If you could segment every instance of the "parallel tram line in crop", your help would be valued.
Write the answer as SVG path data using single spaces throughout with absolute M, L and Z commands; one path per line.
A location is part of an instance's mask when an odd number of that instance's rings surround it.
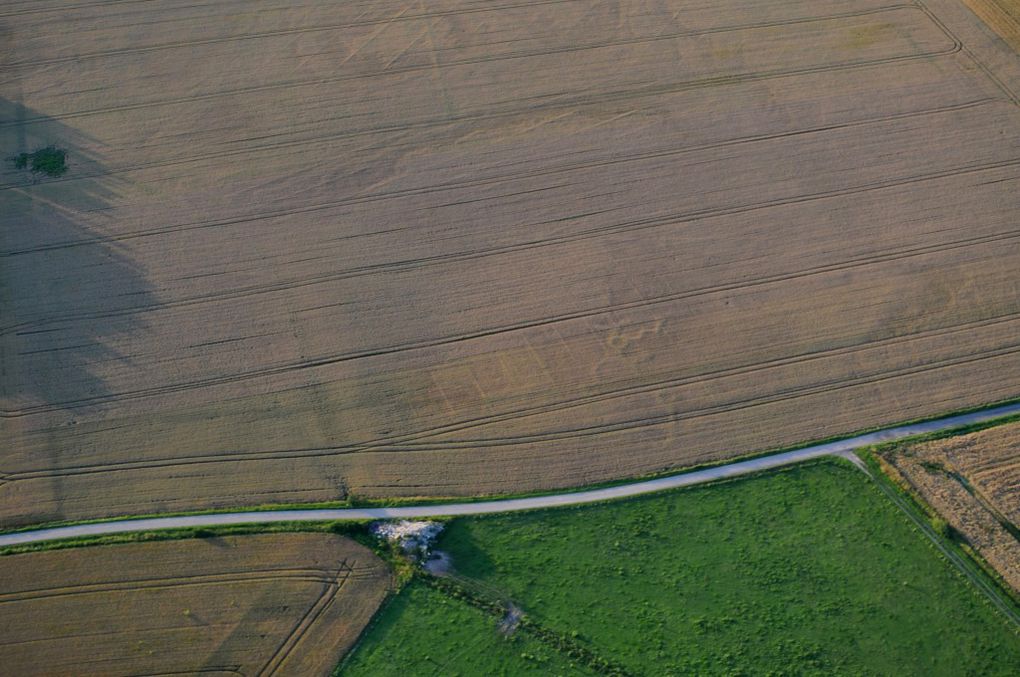
M 743 137 L 713 143 L 659 150 L 646 153 L 620 155 L 588 162 L 548 167 L 543 169 L 509 173 L 482 179 L 457 181 L 387 192 L 355 196 L 340 200 L 276 211 L 270 211 L 210 221 L 187 223 L 93 239 L 54 243 L 25 249 L 0 251 L 0 258 L 19 256 L 61 249 L 126 241 L 138 238 L 244 223 L 340 208 L 353 205 L 403 198 L 443 191 L 495 185 L 506 182 L 669 157 L 748 144 L 778 140 L 859 127 L 875 124 L 976 108 L 1003 101 L 994 97 L 977 100 L 930 109 L 863 119 L 844 123 L 772 134 Z M 480 256 L 504 253 L 526 247 L 563 243 L 583 236 L 606 232 L 627 232 L 628 223 L 606 229 L 583 231 L 570 238 L 548 238 L 515 246 L 455 254 L 434 258 L 384 264 L 367 268 L 338 272 L 326 279 L 339 279 L 364 273 L 390 272 L 435 261 L 441 263 L 454 262 Z M 738 213 L 743 208 L 736 206 L 713 214 L 678 214 L 632 224 L 634 228 L 652 227 L 675 220 L 682 221 Z M 752 210 L 789 203 L 785 201 L 751 206 Z M 984 165 L 977 170 L 998 168 L 1003 165 Z M 318 143 L 326 139 L 320 137 L 308 143 Z M 179 160 L 184 163 L 204 157 Z M 0 333 L 8 332 L 9 328 L 0 328 Z M 573 219 L 582 218 L 586 214 L 578 214 Z M 1012 167 L 1018 161 L 1007 163 Z M 888 184 L 881 187 L 903 184 Z
M 483 444 L 490 447 L 511 446 L 527 442 L 543 442 L 580 438 L 624 430 L 635 430 L 674 422 L 711 416 L 800 398 L 815 394 L 832 392 L 891 380 L 927 371 L 934 371 L 1020 353 L 1020 343 L 1008 348 L 970 355 L 932 365 L 885 371 L 875 376 L 865 377 L 834 383 L 801 387 L 748 401 L 674 414 L 654 416 L 611 424 L 585 427 L 581 426 L 559 433 L 542 433 L 509 438 L 497 438 L 454 440 L 432 443 L 414 443 L 415 436 L 397 443 L 379 442 L 347 447 L 288 450 L 235 452 L 212 456 L 182 457 L 90 466 L 67 465 L 58 470 L 11 472 L 6 474 L 7 482 L 52 477 L 62 477 L 129 470 L 209 464 L 238 461 L 260 461 L 281 458 L 310 458 L 343 454 L 374 453 L 395 453 L 444 451 L 461 447 L 471 449 Z M 543 413 L 569 408 L 570 404 L 547 408 Z M 417 437 L 424 438 L 438 433 L 429 431 Z M 519 419 L 523 416 L 508 416 L 507 419 Z
M 426 70 L 436 67 L 445 67 L 588 50 L 612 46 L 629 45 L 688 37 L 762 28 L 770 28 L 854 17 L 865 16 L 903 9 L 915 9 L 919 7 L 911 2 L 883 7 L 834 14 L 746 24 L 690 31 L 682 31 L 646 37 L 581 44 L 551 50 L 525 51 L 481 59 L 445 62 L 436 66 L 419 67 L 411 70 Z M 95 52 L 59 58 L 6 64 L 10 68 L 30 68 L 93 59 L 240 41 L 269 37 L 338 30 L 369 25 L 388 24 L 392 22 L 447 16 L 457 14 L 497 11 L 508 7 L 494 7 L 455 12 L 443 12 L 397 17 L 343 25 L 310 27 L 191 41 L 182 41 L 142 47 Z M 380 75 L 406 71 L 385 69 L 376 73 L 364 74 L 356 77 L 375 77 Z M 578 0 L 556 0 L 552 2 L 532 3 L 523 6 L 554 4 Z
M 531 322 L 413 343 L 377 348 L 355 353 L 326 356 L 291 364 L 268 367 L 229 376 L 119 393 L 103 396 L 36 406 L 15 410 L 0 410 L 0 417 L 13 417 L 96 402 L 139 398 L 206 387 L 292 371 L 320 367 L 358 359 L 381 356 L 462 342 L 632 308 L 640 308 L 697 296 L 783 282 L 801 278 L 944 251 L 1014 239 L 1018 233 L 1011 232 L 923 248 L 874 256 L 837 265 L 823 266 L 818 269 L 768 277 L 744 283 L 736 283 L 674 294 L 618 306 L 545 318 Z M 766 208 L 775 206 L 887 188 L 896 185 L 1005 167 L 1020 166 L 1020 160 L 937 174 L 933 177 L 915 178 L 895 184 L 887 184 L 854 190 L 850 189 L 831 192 L 827 194 L 773 202 L 740 210 L 725 210 L 726 214 Z M 2 334 L 26 328 L 19 326 L 6 329 Z M 692 219 L 711 218 L 708 215 L 686 217 Z M 78 318 L 65 318 L 61 319 L 89 319 L 90 315 Z M 123 314 L 135 314 L 138 310 L 129 310 Z M 647 223 L 635 228 L 650 227 Z
M 647 88 L 584 94 L 575 99 L 548 103 L 530 104 L 523 108 L 514 108 L 479 114 L 447 115 L 437 119 L 403 125 L 345 132 L 338 135 L 317 138 L 304 143 L 316 144 L 326 140 L 346 138 L 382 132 L 396 132 L 442 126 L 457 122 L 474 122 L 500 118 L 521 113 L 596 105 L 612 101 L 620 101 L 719 85 L 857 68 L 952 55 L 961 51 L 962 44 L 938 22 L 936 27 L 951 41 L 948 47 L 934 51 L 789 69 L 729 74 Z M 355 80 L 370 80 L 381 76 L 433 70 L 432 64 L 376 72 L 304 81 L 268 84 L 184 97 L 71 112 L 44 118 L 27 117 L 19 121 L 0 122 L 0 127 L 28 125 L 41 120 L 61 120 L 120 111 L 193 102 L 242 94 L 262 92 L 312 85 L 319 86 Z M 636 41 L 611 42 L 583 47 L 488 58 L 445 62 L 438 67 L 443 68 L 554 54 L 619 45 L 627 45 L 686 36 L 677 35 Z M 922 8 L 912 3 L 864 12 L 796 20 L 789 24 L 837 19 L 873 13 Z M 110 175 L 133 169 L 168 166 L 210 157 L 224 157 L 223 152 L 168 162 L 139 164 L 103 173 Z M 687 37 L 785 25 L 780 22 L 692 32 Z M 278 146 L 266 145 L 260 148 L 293 147 L 293 142 Z M 0 190 L 7 190 L 21 184 L 0 185 Z M 66 177 L 56 181 L 72 181 L 75 177 Z M 248 153 L 251 149 L 242 149 L 234 153 Z
M 283 291 L 355 277 L 404 271 L 474 259 L 642 229 L 702 220 L 795 203 L 799 200 L 778 201 L 745 209 L 734 208 L 707 215 L 676 215 L 655 220 L 580 232 L 572 236 L 545 239 L 496 249 L 468 252 L 412 261 L 389 263 L 284 283 L 240 289 L 100 313 L 68 314 L 0 328 L 0 336 L 67 321 L 87 320 L 157 311 L 173 307 L 181 307 L 215 301 Z M 963 248 L 1013 240 L 1020 234 L 1020 229 L 960 239 L 939 244 L 904 248 L 798 271 L 651 297 L 647 299 L 584 311 L 550 316 L 531 322 L 487 329 L 477 333 L 443 337 L 432 341 L 379 348 L 361 353 L 335 355 L 325 359 L 330 363 L 434 346 L 507 332 L 630 309 L 650 306 L 703 295 L 743 289 L 888 262 Z M 1020 165 L 1019 161 L 984 166 L 969 171 L 980 172 Z M 962 170 L 957 173 L 941 174 L 934 179 L 971 173 Z M 889 188 L 890 184 L 863 189 L 859 192 Z M 817 197 L 823 199 L 852 193 L 841 192 Z M 911 180 L 897 185 L 915 182 Z
M 354 570 L 344 563 L 338 571 L 343 572 L 343 577 L 335 576 L 325 570 L 296 568 L 255 570 L 225 574 L 203 574 L 187 576 L 174 576 L 90 584 L 0 593 L 0 604 L 55 598 L 74 595 L 106 594 L 112 592 L 130 592 L 143 589 L 162 589 L 188 585 L 216 585 L 224 583 L 237 583 L 264 582 L 283 579 L 321 583 L 325 585 L 337 584 Z
M 7 8 L 16 39 L 1 60 L 12 69 L 3 138 L 25 145 L 66 135 L 71 170 L 46 181 L 5 168 L 0 188 L 25 217 L 11 220 L 0 245 L 5 288 L 27 290 L 3 302 L 0 338 L 5 380 L 0 422 L 15 444 L 0 462 L 0 513 L 16 522 L 87 518 L 109 473 L 154 488 L 148 508 L 115 491 L 103 511 L 188 510 L 191 497 L 174 495 L 169 478 L 190 477 L 197 504 L 334 499 L 341 490 L 379 497 L 434 484 L 436 491 L 510 493 L 663 470 L 791 445 L 827 407 L 841 406 L 817 433 L 823 437 L 1016 396 L 1007 380 L 1020 348 L 1008 335 L 1019 314 L 1006 268 L 1020 258 L 1008 202 L 1017 174 L 1015 75 L 967 21 L 942 2 L 694 3 L 676 10 L 646 3 L 508 2 L 498 6 L 259 2 L 188 7 L 147 4 L 21 4 Z M 79 41 L 46 48 L 60 21 L 79 23 Z M 299 457 L 325 460 L 295 463 L 281 484 L 272 471 Z M 477 476 L 484 463 L 503 468 L 490 479 Z M 233 489 L 223 474 L 231 468 L 245 478 Z M 451 469 L 441 479 L 427 464 Z M 56 11 L 83 8 L 63 20 Z
M 0 642 L 0 654 L 6 669 L 18 674 L 196 674 L 223 670 L 237 674 L 328 674 L 382 602 L 392 582 L 388 567 L 365 547 L 336 535 L 289 532 L 118 544 L 79 551 L 30 552 L 5 556 L 0 599 L 0 617 L 7 631 Z

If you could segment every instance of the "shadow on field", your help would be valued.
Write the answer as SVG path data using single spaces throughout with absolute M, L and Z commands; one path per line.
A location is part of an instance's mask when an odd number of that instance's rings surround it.
M 96 414 L 114 393 L 102 374 L 131 368 L 132 357 L 118 349 L 117 341 L 144 328 L 136 310 L 156 304 L 156 297 L 145 275 L 112 237 L 111 201 L 118 193 L 118 184 L 95 154 L 96 143 L 69 126 L 8 98 L 0 98 L 0 414 L 6 420 L 1 433 L 9 442 L 0 461 L 0 470 L 9 471 L 10 455 L 25 454 L 26 443 L 15 434 L 72 424 L 80 415 Z M 74 449 L 62 449 L 60 444 L 32 444 L 35 459 L 18 459 L 17 470 L 56 470 L 84 462 Z M 32 170 L 31 165 L 19 167 L 14 157 L 52 146 L 66 151 L 66 170 L 59 177 Z M 53 496 L 59 517 L 62 507 L 59 477 L 52 477 Z M 9 81 L 3 85 L 7 95 L 18 85 Z M 23 419 L 31 413 L 42 413 L 43 418 Z
M 5 365 L 12 369 L 3 380 L 4 409 L 7 414 L 44 408 L 85 405 L 102 400 L 112 394 L 93 367 L 99 364 L 132 359 L 112 346 L 113 339 L 139 331 L 144 325 L 134 312 L 157 303 L 145 274 L 108 233 L 110 201 L 117 193 L 117 182 L 87 148 L 94 145 L 70 127 L 9 100 L 0 98 L 0 154 L 3 158 L 0 187 L 4 208 L 0 218 L 0 333 L 3 339 Z M 14 157 L 50 146 L 66 150 L 67 171 L 56 178 L 15 166 Z
M 466 528 L 454 522 L 440 538 L 437 548 L 445 552 L 451 557 L 452 573 L 470 579 L 481 581 L 495 577 L 497 573 L 494 562 L 476 540 L 470 528 Z

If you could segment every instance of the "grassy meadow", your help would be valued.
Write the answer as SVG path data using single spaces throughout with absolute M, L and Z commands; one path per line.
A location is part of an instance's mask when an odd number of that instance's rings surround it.
M 903 674 L 910 675 L 1013 674 L 1020 661 L 1020 635 L 862 473 L 840 462 L 821 462 L 745 479 L 606 505 L 453 520 L 438 545 L 453 558 L 455 583 L 482 596 L 517 603 L 534 624 L 561 633 L 634 674 Z M 481 668 L 498 655 L 532 653 L 518 648 L 502 639 L 494 629 L 497 619 L 457 621 L 472 615 L 464 603 L 413 583 L 389 606 L 350 663 L 348 674 L 385 674 L 385 665 L 403 665 L 404 674 L 497 674 Z M 530 664 L 498 661 L 506 674 L 527 674 Z M 444 656 L 441 670 L 434 663 L 435 656 Z
M 519 633 L 507 638 L 499 633 L 497 619 L 459 600 L 452 599 L 416 580 L 408 585 L 379 615 L 367 635 L 350 660 L 340 666 L 339 674 L 372 677 L 400 677 L 406 675 L 442 675 L 446 677 L 481 675 L 532 675 L 536 676 L 593 674 L 569 658 L 531 638 Z

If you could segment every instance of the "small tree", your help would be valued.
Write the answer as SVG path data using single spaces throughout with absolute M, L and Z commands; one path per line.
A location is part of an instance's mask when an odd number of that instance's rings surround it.
M 30 153 L 24 152 L 12 158 L 15 168 L 20 169 L 28 168 L 34 173 L 42 173 L 51 177 L 59 177 L 67 171 L 66 158 L 67 154 L 65 150 L 52 146 L 48 146 Z
M 944 519 L 940 517 L 934 517 L 931 521 L 933 527 L 938 535 L 949 540 L 954 540 L 955 536 L 955 529 Z

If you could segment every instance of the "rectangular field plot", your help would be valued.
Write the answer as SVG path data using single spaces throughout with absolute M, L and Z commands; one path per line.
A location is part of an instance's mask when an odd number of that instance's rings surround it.
M 7 675 L 135 675 L 139 674 L 286 675 L 330 675 L 342 655 L 355 641 L 382 601 L 391 583 L 388 569 L 370 550 L 350 540 L 326 534 L 278 534 L 144 543 L 28 553 L 3 557 L 0 569 L 0 660 Z
M 467 495 L 548 489 L 667 470 L 1020 396 L 1020 109 L 1020 62 L 961 2 L 570 0 L 515 3 L 237 0 L 194 6 L 166 1 L 99 3 L 9 1 L 1 10 L 0 150 L 6 159 L 51 145 L 67 150 L 67 173 L 53 178 L 5 162 L 0 181 L 0 525 L 223 506 L 343 499 L 347 496 Z

